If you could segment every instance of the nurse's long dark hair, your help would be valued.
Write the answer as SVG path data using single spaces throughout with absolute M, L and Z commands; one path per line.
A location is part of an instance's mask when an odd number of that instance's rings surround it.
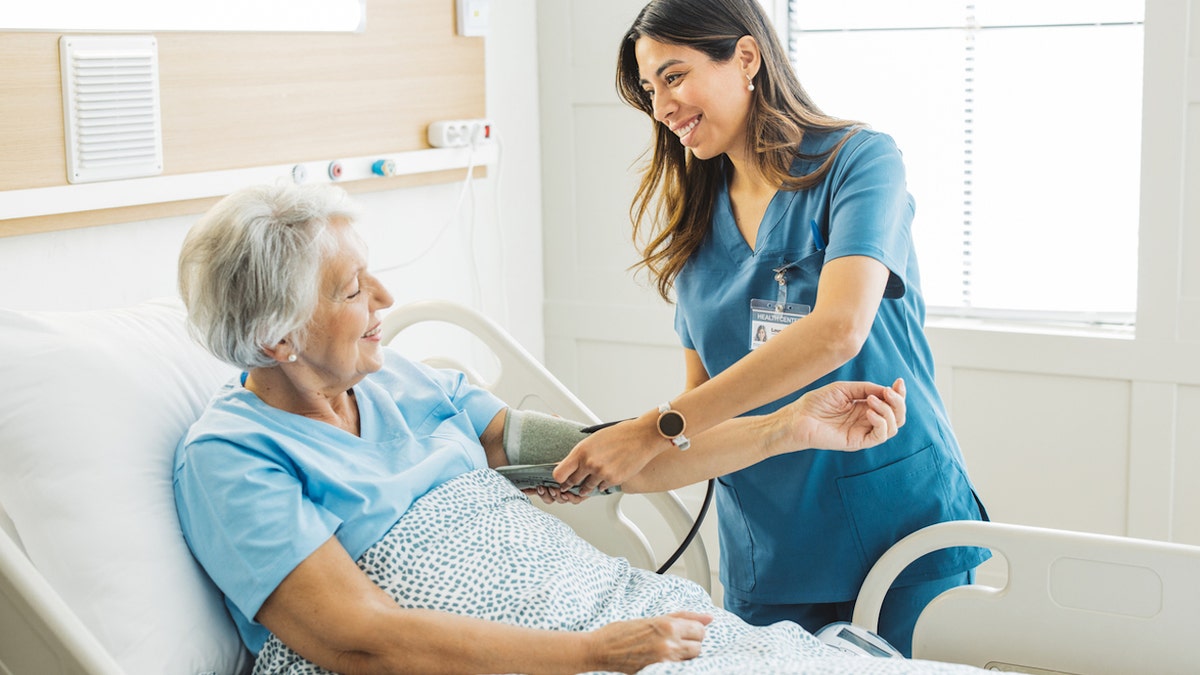
M 748 121 L 750 153 L 762 173 L 786 190 L 806 189 L 821 181 L 848 135 L 824 155 L 822 164 L 813 172 L 799 177 L 788 174 L 804 134 L 809 131 L 831 131 L 861 125 L 824 115 L 804 91 L 771 24 L 757 0 L 653 0 L 643 8 L 622 40 L 618 59 L 616 81 L 618 93 L 624 101 L 653 118 L 653 104 L 642 86 L 635 50 L 636 43 L 642 36 L 662 43 L 690 47 L 721 63 L 733 57 L 738 39 L 748 35 L 758 43 L 762 64 L 753 81 L 755 87 Z M 690 256 L 698 249 L 711 224 L 715 196 L 723 178 L 723 155 L 702 161 L 693 156 L 665 126 L 655 120 L 650 161 L 646 166 L 631 208 L 634 243 L 640 247 L 642 258 L 635 266 L 647 269 L 661 296 L 668 301 L 673 282 Z

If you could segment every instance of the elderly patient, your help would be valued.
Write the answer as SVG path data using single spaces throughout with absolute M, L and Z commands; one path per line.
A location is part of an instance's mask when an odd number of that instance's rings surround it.
M 353 228 L 354 212 L 343 191 L 330 186 L 281 184 L 237 191 L 213 207 L 188 234 L 179 259 L 179 284 L 194 335 L 216 356 L 245 370 L 216 394 L 178 448 L 175 467 L 176 500 L 183 531 L 194 554 L 221 591 L 260 673 L 621 672 L 712 662 L 715 673 L 737 663 L 794 663 L 802 653 L 828 656 L 823 645 L 794 625 L 753 629 L 712 605 L 700 587 L 671 575 L 657 576 L 594 550 L 491 469 L 508 463 L 502 441 L 508 411 L 502 402 L 456 373 L 413 363 L 380 344 L 380 316 L 394 298 L 368 270 L 367 249 Z M 893 436 L 904 420 L 903 382 L 889 387 L 866 383 L 834 383 L 767 417 L 736 419 L 696 437 L 689 452 L 664 453 L 622 488 L 630 492 L 664 490 L 722 474 L 784 452 L 814 447 L 856 451 Z

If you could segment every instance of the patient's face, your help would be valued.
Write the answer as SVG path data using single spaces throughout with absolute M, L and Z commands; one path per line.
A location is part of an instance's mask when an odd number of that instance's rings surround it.
M 392 305 L 393 298 L 381 282 L 368 271 L 366 246 L 347 220 L 332 222 L 328 231 L 335 241 L 335 252 L 325 261 L 322 272 L 322 285 L 318 307 L 308 328 L 308 337 L 301 360 L 330 386 L 348 388 L 368 374 L 382 368 L 383 359 L 378 312 Z

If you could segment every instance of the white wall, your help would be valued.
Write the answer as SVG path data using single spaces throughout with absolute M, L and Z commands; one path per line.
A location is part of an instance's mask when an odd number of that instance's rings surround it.
M 1035 333 L 1008 326 L 930 326 L 939 382 L 979 491 L 996 520 L 1172 540 L 1200 544 L 1200 498 L 1192 487 L 1200 483 L 1200 434 L 1190 422 L 1200 417 L 1200 268 L 1193 262 L 1200 258 L 1200 0 L 1147 0 L 1142 194 L 1138 326 L 1135 339 Z M 613 85 L 618 41 L 644 2 L 621 0 L 605 3 L 566 0 L 539 4 L 546 259 L 546 362 L 604 419 L 641 413 L 682 390 L 684 366 L 669 307 L 625 269 L 636 259 L 629 237 L 628 207 L 637 181 L 636 164 L 647 144 L 650 122 L 618 101 Z
M 463 192 L 463 182 L 358 195 L 365 212 L 359 226 L 371 249 L 373 267 L 381 268 L 408 261 L 427 248 L 443 226 L 447 230 L 427 256 L 382 277 L 399 301 L 444 297 L 477 307 L 511 330 L 535 356 L 543 353 L 540 184 L 527 177 L 540 175 L 540 155 L 537 100 L 535 0 L 507 0 L 493 8 L 485 58 L 488 113 L 500 133 L 501 145 L 500 165 L 491 169 L 486 179 L 475 180 L 459 212 L 454 211 Z M 0 239 L 0 307 L 16 309 L 84 309 L 123 306 L 153 297 L 175 295 L 175 261 L 181 240 L 195 217 L 187 216 Z

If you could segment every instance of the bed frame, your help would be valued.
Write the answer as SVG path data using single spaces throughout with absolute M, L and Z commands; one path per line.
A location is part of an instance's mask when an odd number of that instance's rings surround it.
M 15 532 L 7 515 L 0 510 L 0 577 L 0 673 L 15 675 L 130 675 L 125 672 L 29 561 L 24 552 L 14 541 Z
M 1005 558 L 1008 578 L 998 587 L 978 583 L 945 591 L 928 604 L 917 621 L 913 638 L 913 658 L 963 663 L 994 670 L 1053 675 L 1195 674 L 1200 671 L 1200 658 L 1191 645 L 1200 627 L 1200 547 L 1139 539 L 992 522 L 956 521 L 929 526 L 903 539 L 886 552 L 867 575 L 856 604 L 852 622 L 870 630 L 876 629 L 882 600 L 891 583 L 909 563 L 929 552 L 956 546 L 982 546 Z

